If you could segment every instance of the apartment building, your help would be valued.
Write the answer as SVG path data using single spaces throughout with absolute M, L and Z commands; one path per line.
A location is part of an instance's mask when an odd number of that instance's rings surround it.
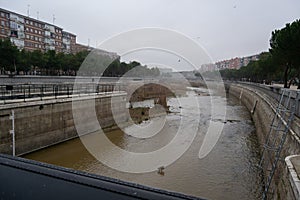
M 4 38 L 9 37 L 11 33 L 10 32 L 10 27 L 9 12 L 7 12 L 3 10 L 1 10 L 0 15 L 0 28 L 1 26 L 0 34 L 0 38 Z
M 203 64 L 200 69 L 199 71 L 203 72 L 207 71 L 211 71 L 229 69 L 239 69 L 243 66 L 247 66 L 251 61 L 255 61 L 259 60 L 259 54 L 255 55 L 253 55 L 246 57 L 238 58 L 240 57 L 232 58 L 227 60 L 219 61 L 215 63 Z
M 76 35 L 65 31 L 61 27 L 29 17 L 0 8 L 0 39 L 8 39 L 21 50 L 22 49 L 29 50 L 27 51 L 39 50 L 43 51 L 54 50 L 57 52 L 71 53 L 75 53 L 78 51 L 76 47 Z
M 215 63 L 216 67 L 216 69 L 220 70 L 225 69 L 239 69 L 243 66 L 244 66 L 248 65 L 250 61 L 257 61 L 259 59 L 259 55 L 253 55 L 251 56 L 239 58 L 238 57 L 227 60 L 220 61 Z
M 89 46 L 84 45 L 76 43 L 74 49 L 74 53 L 77 53 L 81 51 L 89 51 L 93 49 Z
M 65 53 L 76 53 L 76 35 L 73 34 L 65 31 L 62 31 L 62 51 Z

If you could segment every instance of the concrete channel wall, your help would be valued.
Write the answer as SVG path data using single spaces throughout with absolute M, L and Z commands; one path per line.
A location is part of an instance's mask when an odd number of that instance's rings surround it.
M 228 93 L 240 99 L 240 100 L 247 108 L 251 113 L 253 121 L 254 121 L 258 137 L 261 148 L 263 148 L 263 145 L 269 132 L 271 123 L 275 113 L 276 104 L 276 100 L 268 93 L 272 93 L 276 94 L 276 92 L 280 93 L 280 90 L 271 87 L 268 89 L 266 86 L 264 89 L 260 89 L 257 87 L 245 84 L 229 83 L 226 86 Z M 297 154 L 300 154 L 300 144 L 299 133 L 300 121 L 297 116 L 293 121 L 281 153 L 281 161 L 279 161 L 275 173 L 271 187 L 272 189 L 272 199 L 299 199 L 299 188 L 295 187 L 295 184 L 291 176 L 291 165 L 284 161 L 286 157 Z M 266 173 L 267 168 L 265 165 L 263 171 Z M 265 90 L 269 90 L 269 92 L 265 91 Z M 274 159 L 274 157 L 269 159 Z M 295 183 L 298 184 L 299 187 L 299 183 Z
M 65 98 L 61 99 L 57 99 L 29 102 L 0 105 L 0 153 L 12 154 L 12 136 L 9 132 L 12 128 L 12 122 L 9 118 L 13 109 L 15 116 L 15 147 L 16 155 L 20 155 L 53 145 L 73 138 L 78 137 L 73 118 L 72 102 L 72 98 Z M 88 103 L 88 101 L 95 101 L 96 114 L 99 122 L 102 128 L 109 128 L 115 125 L 114 117 L 120 118 L 119 120 L 127 121 L 125 113 L 126 93 L 124 92 L 117 93 L 112 93 L 100 94 L 94 97 L 85 96 L 77 98 L 76 101 L 80 101 L 82 105 L 78 108 L 84 110 Z M 111 111 L 111 107 L 117 107 L 116 112 L 113 117 Z M 114 95 L 114 100 L 111 102 L 112 95 Z

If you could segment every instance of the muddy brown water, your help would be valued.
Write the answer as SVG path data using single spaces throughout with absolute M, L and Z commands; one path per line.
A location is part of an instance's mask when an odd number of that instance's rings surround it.
M 258 199 L 260 186 L 260 173 L 255 166 L 259 160 L 259 148 L 254 126 L 249 113 L 243 105 L 236 99 L 231 97 L 227 98 L 227 110 L 226 119 L 218 123 L 224 123 L 224 127 L 221 136 L 212 151 L 204 159 L 199 159 L 198 155 L 201 144 L 207 128 L 210 115 L 208 103 L 212 97 L 225 102 L 225 97 L 213 96 L 203 96 L 195 94 L 190 94 L 186 97 L 180 97 L 188 101 L 190 97 L 197 98 L 201 110 L 199 130 L 189 149 L 175 162 L 164 169 L 164 175 L 157 173 L 157 171 L 146 173 L 137 174 L 133 173 L 126 173 L 115 170 L 103 164 L 93 157 L 83 145 L 79 138 L 75 139 L 29 154 L 23 157 L 65 167 L 115 178 L 159 188 L 178 192 L 209 199 Z M 162 129 L 159 134 L 150 139 L 139 139 L 123 133 L 121 130 L 115 130 L 105 134 L 112 142 L 125 150 L 139 152 L 148 152 L 163 147 L 173 138 L 176 133 L 176 127 L 181 116 L 177 109 L 186 109 L 191 111 L 191 117 L 198 117 L 193 115 L 193 105 L 178 108 L 179 106 L 175 103 L 174 99 L 169 99 L 170 110 L 174 112 L 167 115 L 168 122 L 168 126 Z M 193 123 L 187 121 L 183 123 Z

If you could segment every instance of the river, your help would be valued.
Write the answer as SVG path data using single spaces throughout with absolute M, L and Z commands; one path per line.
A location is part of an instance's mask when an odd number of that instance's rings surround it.
M 205 198 L 210 199 L 258 199 L 260 186 L 260 173 L 255 166 L 259 160 L 259 148 L 255 128 L 250 115 L 246 108 L 236 99 L 232 97 L 227 97 L 226 102 L 226 119 L 218 123 L 225 123 L 221 136 L 213 149 L 205 158 L 201 159 L 198 156 L 200 147 L 208 125 L 207 121 L 210 117 L 209 107 L 207 104 L 211 97 L 217 99 L 217 102 L 225 102 L 225 97 L 216 96 L 208 96 L 189 93 L 189 96 L 178 98 L 184 98 L 188 101 L 191 98 L 196 98 L 201 110 L 199 131 L 188 150 L 174 163 L 165 168 L 163 176 L 156 172 L 142 173 L 138 174 L 121 172 L 108 167 L 95 159 L 85 148 L 80 139 L 75 139 L 25 155 L 24 157 L 69 168 L 75 169 L 137 183 Z M 168 128 L 163 128 L 160 134 L 150 139 L 139 139 L 126 134 L 119 130 L 111 131 L 105 134 L 113 143 L 125 150 L 139 152 L 146 152 L 160 148 L 167 144 L 174 136 L 176 128 L 180 119 L 180 112 L 175 112 L 179 108 L 174 99 L 169 99 L 168 104 L 172 112 L 167 115 L 168 123 Z M 186 109 L 187 112 L 191 112 L 191 117 L 193 117 L 193 105 L 188 104 L 179 109 Z M 93 138 L 93 134 L 85 136 Z M 192 123 L 187 120 L 182 123 Z

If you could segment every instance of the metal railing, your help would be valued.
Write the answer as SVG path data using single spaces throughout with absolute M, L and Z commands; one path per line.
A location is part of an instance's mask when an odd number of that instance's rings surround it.
M 247 85 L 265 94 L 269 99 L 273 101 L 276 100 L 276 103 L 278 103 L 281 97 L 284 90 L 284 88 L 278 86 L 266 85 L 256 83 L 246 82 L 236 82 L 242 85 Z M 298 90 L 289 90 L 291 94 L 290 100 L 288 105 L 285 107 L 290 110 L 291 110 L 293 105 L 300 105 L 295 102 L 296 100 Z M 300 117 L 300 106 L 297 106 L 295 109 L 295 115 L 298 117 Z M 289 95 L 285 94 L 283 94 L 283 101 L 287 101 L 285 100 L 289 98 Z
M 22 101 L 26 102 L 26 101 L 35 99 L 38 100 L 42 100 L 46 98 L 60 98 L 62 97 L 67 98 L 71 97 L 75 95 L 92 94 L 96 94 L 112 92 L 120 92 L 123 87 L 120 85 L 109 83 L 111 84 L 97 83 L 82 83 L 78 84 L 12 84 L 0 85 L 0 100 L 3 104 L 16 102 L 11 100 L 20 100 L 18 102 Z

